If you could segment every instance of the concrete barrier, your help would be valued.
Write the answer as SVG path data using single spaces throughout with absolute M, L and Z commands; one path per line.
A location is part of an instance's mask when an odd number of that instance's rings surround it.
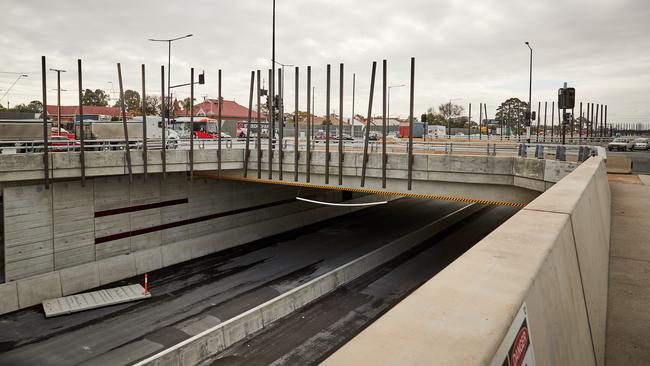
M 606 162 L 607 170 L 608 173 L 619 174 L 629 174 L 632 172 L 633 164 L 631 157 L 623 155 L 609 155 Z
M 390 260 L 446 228 L 460 221 L 481 209 L 478 204 L 469 204 L 424 227 L 339 267 L 281 295 L 217 325 L 159 353 L 137 363 L 136 366 L 151 365 L 186 366 L 198 364 L 207 358 L 218 353 L 231 345 L 260 330 L 277 320 L 288 315 L 298 309 L 342 285 L 351 281 L 365 273 Z
M 530 343 L 529 349 L 537 365 L 604 365 L 604 352 L 610 220 L 610 197 L 604 163 L 601 158 L 592 157 L 506 222 L 454 262 L 354 338 L 325 361 L 326 365 L 358 364 L 443 365 L 471 365 L 502 364 L 504 355 L 500 351 L 510 346 L 507 336 L 524 304 Z

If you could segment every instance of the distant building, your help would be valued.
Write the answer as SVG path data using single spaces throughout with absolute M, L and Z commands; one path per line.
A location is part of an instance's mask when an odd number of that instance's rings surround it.
M 248 118 L 249 109 L 241 105 L 232 100 L 223 100 L 222 111 L 222 121 L 246 121 Z M 219 103 L 217 99 L 208 99 L 205 101 L 194 105 L 194 115 L 198 117 L 207 117 L 213 119 L 218 118 L 218 113 Z M 178 117 L 189 116 L 188 111 L 179 111 L 177 114 Z M 251 114 L 251 118 L 255 121 L 258 117 L 256 111 L 252 109 Z
M 121 112 L 120 108 L 103 106 L 84 106 L 83 108 L 84 120 L 109 121 L 114 117 L 119 118 L 121 117 Z M 74 121 L 79 121 L 79 106 L 75 105 L 76 106 L 61 106 L 61 122 L 67 123 L 71 123 Z M 58 121 L 58 110 L 56 105 L 47 105 L 47 111 L 49 118 L 53 121 Z M 131 118 L 133 115 L 127 111 L 127 118 Z

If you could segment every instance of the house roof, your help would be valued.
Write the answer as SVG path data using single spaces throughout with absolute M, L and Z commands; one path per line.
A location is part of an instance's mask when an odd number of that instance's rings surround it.
M 227 118 L 247 119 L 249 110 L 245 107 L 237 103 L 233 100 L 223 100 L 222 113 L 222 118 L 229 119 Z M 209 99 L 201 103 L 194 105 L 194 111 L 195 115 L 199 116 L 203 115 L 209 117 L 216 118 L 218 114 L 218 99 Z M 252 118 L 257 119 L 257 113 L 253 110 L 251 114 Z M 188 115 L 185 111 L 182 115 Z
M 84 115 L 105 115 L 113 117 L 117 117 L 121 115 L 120 108 L 115 107 L 97 106 L 84 106 L 83 109 Z M 73 106 L 61 106 L 61 115 L 79 115 L 79 108 L 78 104 Z M 57 115 L 58 111 L 56 105 L 47 105 L 47 113 L 50 115 Z M 127 112 L 127 115 L 131 115 L 131 113 Z

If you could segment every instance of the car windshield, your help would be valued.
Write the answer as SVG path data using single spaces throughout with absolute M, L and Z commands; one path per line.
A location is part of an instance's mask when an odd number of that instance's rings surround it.
M 625 142 L 628 141 L 624 138 L 617 138 L 612 142 Z

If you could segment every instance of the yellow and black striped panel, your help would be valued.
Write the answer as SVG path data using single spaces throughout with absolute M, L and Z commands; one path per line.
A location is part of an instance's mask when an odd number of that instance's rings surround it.
M 358 188 L 324 185 L 298 182 L 270 180 L 266 179 L 248 178 L 228 176 L 222 176 L 218 179 L 234 181 L 241 181 L 290 186 L 332 190 L 347 191 L 379 195 L 396 196 L 410 197 L 422 199 L 440 200 L 476 203 L 487 205 L 494 205 L 518 207 L 524 207 L 526 203 L 511 202 L 503 201 L 479 199 L 464 197 L 447 196 L 443 195 L 428 194 L 405 192 L 397 192 L 368 188 Z M 201 174 L 208 177 L 217 178 L 214 176 L 205 174 Z

